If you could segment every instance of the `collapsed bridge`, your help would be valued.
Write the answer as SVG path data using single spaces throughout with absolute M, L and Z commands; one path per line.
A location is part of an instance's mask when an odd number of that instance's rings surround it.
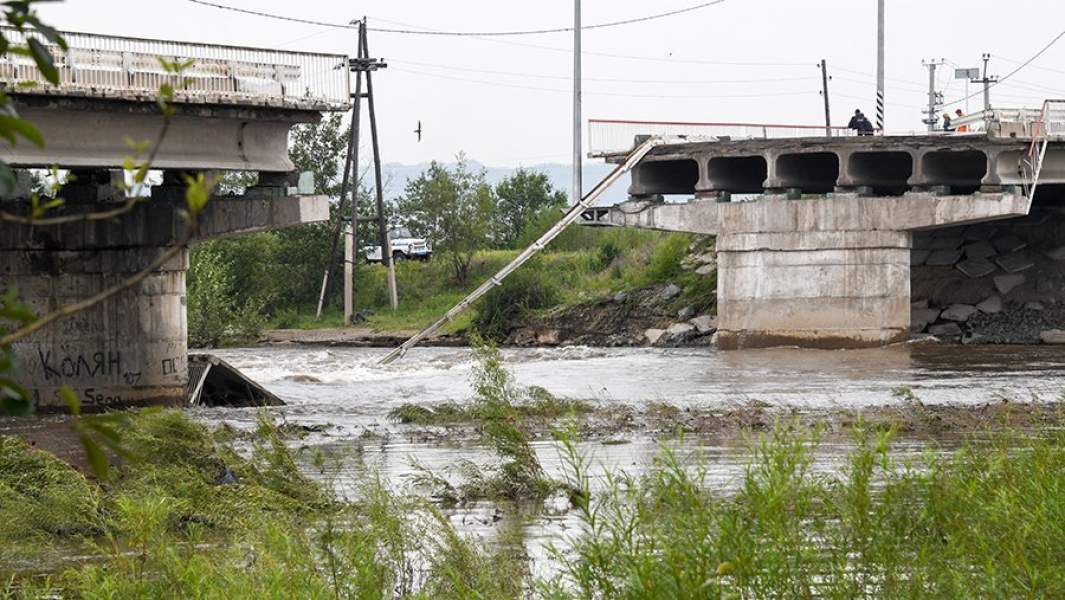
M 912 330 L 911 257 L 923 262 L 930 258 L 926 238 L 914 249 L 915 233 L 1027 217 L 1034 206 L 1051 208 L 1065 205 L 1065 103 L 1051 101 L 1041 110 L 994 111 L 965 119 L 972 133 L 851 136 L 844 130 L 729 124 L 689 124 L 592 121 L 593 156 L 620 163 L 628 153 L 623 141 L 654 135 L 670 135 L 670 143 L 657 146 L 633 167 L 629 201 L 612 207 L 593 209 L 584 214 L 584 224 L 633 227 L 717 235 L 719 346 L 726 349 L 780 345 L 851 347 L 879 345 L 908 339 Z M 963 232 L 955 228 L 957 245 L 947 249 L 954 260 L 944 264 L 973 277 L 985 277 L 996 271 L 1015 272 L 1033 265 L 1022 256 L 987 254 L 965 257 Z M 691 197 L 682 203 L 664 201 L 670 194 Z

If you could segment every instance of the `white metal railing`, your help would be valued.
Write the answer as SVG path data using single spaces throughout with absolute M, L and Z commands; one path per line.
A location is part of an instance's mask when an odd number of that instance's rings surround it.
M 776 139 L 783 138 L 856 136 L 857 132 L 843 127 L 828 128 L 824 126 L 750 123 L 734 123 L 593 119 L 588 122 L 589 154 L 594 157 L 626 153 L 634 147 L 636 139 L 641 136 L 671 136 L 685 138 L 695 141 L 714 141 L 726 139 Z M 1006 108 L 964 115 L 952 121 L 952 131 L 900 130 L 877 131 L 876 135 L 893 136 L 955 136 L 985 133 L 1002 130 L 1004 124 L 1014 124 L 1010 135 L 1028 138 L 1038 135 L 1037 127 L 1044 127 L 1048 136 L 1065 136 L 1065 101 L 1048 101 L 1048 108 L 1044 110 L 1028 108 Z
M 37 82 L 32 92 L 62 95 L 81 95 L 144 99 L 153 98 L 162 83 L 174 85 L 176 101 L 205 103 L 267 105 L 323 110 L 340 110 L 348 106 L 350 96 L 348 58 L 342 55 L 285 51 L 68 32 L 61 33 L 70 47 L 66 53 L 36 33 L 24 34 L 11 27 L 3 27 L 3 35 L 14 45 L 25 45 L 27 36 L 34 36 L 50 49 L 60 76 L 60 86 L 48 85 L 31 58 L 9 53 L 0 58 L 0 82 L 11 86 Z M 157 58 L 193 63 L 179 78 L 164 71 Z
M 1032 138 L 1061 136 L 1065 135 L 1065 100 L 1047 100 L 1042 108 L 995 108 L 958 117 L 951 122 L 955 130 L 982 131 L 991 131 L 1012 125 L 1011 134 Z
M 1065 136 L 1065 100 L 1046 100 L 1039 114 L 1038 118 L 1032 125 L 1032 141 L 1027 154 L 1022 162 L 1022 181 L 1025 193 L 1028 197 L 1033 198 L 1038 185 L 1050 140 Z
M 826 126 L 747 123 L 688 122 L 674 121 L 650 121 L 591 119 L 588 123 L 589 152 L 594 156 L 628 152 L 635 146 L 634 141 L 637 136 L 680 137 L 698 141 L 720 139 L 767 139 L 809 137 L 826 137 Z M 834 136 L 854 136 L 857 132 L 843 127 L 832 127 L 827 130 Z

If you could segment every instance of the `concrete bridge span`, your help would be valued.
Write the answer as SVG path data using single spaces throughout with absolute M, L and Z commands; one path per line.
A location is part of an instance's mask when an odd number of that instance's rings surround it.
M 23 170 L 18 191 L 0 201 L 0 291 L 14 288 L 20 300 L 41 315 L 95 295 L 153 264 L 156 258 L 183 240 L 184 174 L 191 171 L 257 170 L 259 182 L 240 196 L 218 196 L 208 202 L 192 242 L 328 220 L 329 198 L 313 194 L 313 182 L 295 173 L 288 157 L 288 135 L 292 125 L 317 122 L 324 111 L 346 110 L 349 100 L 347 57 L 65 33 L 69 52 L 49 46 L 62 79 L 59 87 L 32 83 L 41 79 L 31 59 L 9 55 L 0 60 L 0 84 L 7 87 L 20 114 L 39 127 L 47 143 L 42 149 L 27 143 L 0 145 L 0 159 L 21 169 L 53 166 L 71 170 L 75 180 L 59 192 L 66 203 L 47 217 L 75 216 L 70 223 L 47 225 L 23 222 L 30 213 L 30 177 Z M 66 410 L 58 389 L 70 386 L 86 411 L 138 405 L 178 405 L 186 400 L 188 380 L 186 291 L 187 251 L 182 251 L 135 286 L 75 316 L 60 320 L 13 344 L 16 379 L 31 392 L 38 412 Z M 174 86 L 173 115 L 152 166 L 164 175 L 130 210 L 108 219 L 83 220 L 77 216 L 114 211 L 130 202 L 123 167 L 132 151 L 127 140 L 156 142 L 165 121 L 155 101 L 160 84 Z M 157 55 L 191 65 L 180 77 L 161 69 Z M 21 33 L 4 30 L 16 42 Z
M 1032 138 L 977 135 L 723 140 L 666 144 L 655 149 L 634 168 L 629 201 L 612 207 L 594 209 L 585 215 L 585 223 L 717 235 L 719 347 L 726 349 L 787 345 L 818 347 L 863 347 L 906 340 L 911 332 L 911 254 L 914 232 L 1021 217 L 1030 213 L 1034 199 L 1026 195 L 1022 160 L 1029 154 Z M 1035 202 L 1059 205 L 1065 198 L 1065 144 L 1054 142 L 1049 144 Z M 663 195 L 690 195 L 687 202 L 665 202 Z

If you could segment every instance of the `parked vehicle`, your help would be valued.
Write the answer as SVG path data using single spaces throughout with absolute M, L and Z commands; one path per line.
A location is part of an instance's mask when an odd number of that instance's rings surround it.
M 393 262 L 405 260 L 419 260 L 426 261 L 430 259 L 432 254 L 431 243 L 426 239 L 413 237 L 407 228 L 398 228 L 389 231 L 389 241 Z M 374 263 L 382 262 L 381 246 L 377 245 L 363 247 L 362 252 L 367 262 Z

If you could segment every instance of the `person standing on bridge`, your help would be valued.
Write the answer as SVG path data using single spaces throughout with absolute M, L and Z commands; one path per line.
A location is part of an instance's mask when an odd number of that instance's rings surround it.
M 968 132 L 969 128 L 967 124 L 962 124 L 955 129 L 956 132 L 961 133 Z M 961 109 L 956 109 L 955 113 L 958 119 L 961 119 L 964 115 Z
M 867 136 L 873 134 L 874 129 L 872 124 L 861 111 L 860 109 L 856 109 L 854 115 L 848 123 L 848 128 L 856 131 L 858 136 Z
M 949 132 L 953 131 L 951 116 L 947 113 L 943 113 L 942 118 L 943 119 L 942 126 L 942 130 L 945 132 Z

